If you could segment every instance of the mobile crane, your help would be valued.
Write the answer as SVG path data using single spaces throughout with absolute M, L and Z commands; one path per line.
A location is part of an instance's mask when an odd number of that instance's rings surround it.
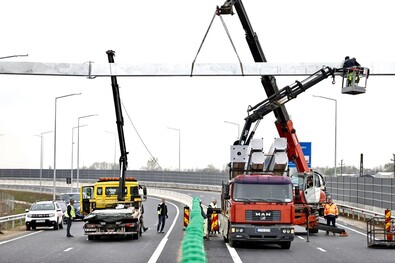
M 83 219 L 85 223 L 83 228 L 90 241 L 101 236 L 124 236 L 128 238 L 137 238 L 142 235 L 143 223 L 143 212 L 142 201 L 146 200 L 147 191 L 145 186 L 141 185 L 133 178 L 126 178 L 126 172 L 128 163 L 127 158 L 127 154 L 123 128 L 124 121 L 123 120 L 119 89 L 116 76 L 111 76 L 112 89 L 115 108 L 116 120 L 121 155 L 119 160 L 120 162 L 120 174 L 119 178 L 99 178 L 99 181 L 90 186 L 83 186 L 81 189 L 81 212 L 88 215 Z M 110 66 L 114 61 L 115 52 L 110 49 L 107 53 Z M 126 196 L 129 200 L 124 200 Z
M 245 124 L 239 139 L 233 145 L 247 146 L 250 144 L 260 121 L 268 113 L 273 112 L 276 118 L 275 124 L 280 138 L 286 138 L 288 159 L 296 164 L 297 173 L 291 176 L 295 187 L 295 192 L 294 199 L 295 205 L 294 224 L 304 226 L 310 232 L 318 232 L 319 224 L 318 220 L 319 216 L 323 211 L 323 205 L 326 201 L 325 185 L 325 181 L 323 176 L 317 172 L 310 170 L 306 161 L 292 122 L 284 105 L 287 102 L 297 97 L 296 96 L 330 76 L 334 79 L 335 74 L 341 74 L 343 77 L 342 92 L 345 94 L 350 94 L 354 95 L 364 93 L 366 89 L 366 80 L 369 74 L 369 70 L 363 67 L 343 68 L 339 68 L 323 67 L 322 69 L 313 74 L 302 82 L 297 81 L 291 85 L 279 90 L 274 76 L 268 75 L 261 76 L 261 82 L 264 88 L 268 98 L 248 110 L 249 114 L 245 119 Z M 245 32 L 247 42 L 255 62 L 267 62 L 256 33 L 253 30 L 245 9 L 241 0 L 227 0 L 221 7 L 217 7 L 216 15 L 234 15 L 233 6 L 235 9 Z M 230 178 L 235 178 L 240 175 L 248 173 L 265 171 L 263 165 L 257 166 L 257 163 L 246 163 L 246 160 L 251 160 L 254 149 L 250 147 L 251 151 L 248 157 L 240 161 L 231 161 L 230 166 Z M 355 82 L 357 73 L 360 78 L 365 78 L 365 86 L 361 84 Z M 347 81 L 347 76 L 351 76 L 355 77 L 352 82 Z M 309 187 L 308 182 L 311 178 L 313 181 L 313 185 Z M 256 122 L 256 125 L 251 132 L 251 125 Z M 281 170 L 276 172 L 281 175 Z M 338 230 L 330 229 L 334 231 Z

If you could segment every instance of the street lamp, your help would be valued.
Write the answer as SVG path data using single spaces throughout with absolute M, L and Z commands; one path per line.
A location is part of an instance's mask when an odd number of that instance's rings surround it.
M 181 153 L 180 148 L 181 150 L 180 141 L 181 143 L 180 139 L 180 135 L 181 133 L 180 129 L 178 129 L 169 127 L 167 128 L 173 130 L 178 131 L 179 143 L 179 172 L 181 171 L 180 166 L 181 168 L 181 163 L 180 159 Z
M 332 98 L 325 97 L 323 96 L 313 95 L 313 97 L 316 97 L 333 101 L 335 102 L 335 148 L 334 152 L 335 151 L 334 155 L 335 155 L 334 163 L 335 163 L 334 175 L 336 178 L 337 172 L 337 139 L 337 100 Z
M 1 59 L 11 58 L 16 57 L 21 57 L 28 56 L 28 54 L 23 54 L 25 55 L 13 55 L 1 57 L 0 58 Z
M 55 98 L 55 115 L 54 134 L 54 165 L 53 184 L 53 200 L 57 199 L 56 198 L 56 139 L 57 129 L 56 131 L 57 123 L 57 119 L 56 121 L 57 115 L 57 99 L 59 99 L 71 96 L 77 95 L 81 95 L 81 93 L 72 93 L 74 94 L 63 95 L 65 96 L 60 96 Z
M 237 139 L 239 139 L 240 133 L 240 125 L 236 123 L 228 121 L 223 121 L 226 123 L 234 125 L 237 125 L 238 129 L 237 135 Z
M 43 162 L 43 146 L 44 144 L 43 135 L 48 133 L 52 133 L 54 131 L 49 131 L 41 133 L 41 135 L 36 135 L 34 136 L 40 137 L 41 141 L 40 139 L 40 192 L 42 192 L 42 178 Z
M 113 134 L 114 136 L 114 160 L 113 164 L 114 162 L 114 168 L 116 164 L 116 140 L 117 138 L 116 133 L 108 131 L 104 131 L 107 133 Z
M 77 126 L 72 128 L 72 135 L 71 152 L 71 178 L 70 176 L 71 187 L 70 191 L 72 194 L 73 190 L 73 153 L 74 137 L 74 129 L 78 127 Z M 83 126 L 78 126 L 80 127 L 84 127 L 88 125 L 81 125 Z
M 77 189 L 79 189 L 79 147 L 80 149 L 79 135 L 80 119 L 85 118 L 96 116 L 99 114 L 91 114 L 93 115 L 89 115 L 78 117 L 77 134 Z

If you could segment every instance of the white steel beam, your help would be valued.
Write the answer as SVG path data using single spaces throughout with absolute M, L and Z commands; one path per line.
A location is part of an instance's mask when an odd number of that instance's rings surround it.
M 81 63 L 53 63 L 31 62 L 0 62 L 0 74 L 15 75 L 35 75 L 58 76 L 78 76 L 91 78 L 100 77 L 116 76 L 125 77 L 168 77 L 191 76 L 260 76 L 264 75 L 283 76 L 309 76 L 325 66 L 336 68 L 341 68 L 341 64 L 337 63 L 251 63 L 247 64 L 217 63 L 181 64 L 122 64 L 112 63 L 98 64 L 93 62 Z M 395 75 L 395 64 L 372 63 L 364 66 L 370 69 L 370 75 Z

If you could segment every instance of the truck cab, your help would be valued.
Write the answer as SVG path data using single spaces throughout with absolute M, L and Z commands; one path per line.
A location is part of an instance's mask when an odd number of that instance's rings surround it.
M 117 200 L 118 193 L 119 189 L 119 178 L 99 178 L 99 180 L 92 185 L 85 186 L 81 187 L 81 191 L 80 195 L 81 201 L 81 213 L 88 214 L 97 209 L 102 209 L 115 208 L 119 204 L 125 204 L 131 206 L 140 207 L 143 200 L 145 201 L 147 193 L 145 186 L 139 185 L 138 181 L 134 177 L 125 178 L 125 186 L 124 188 L 125 202 L 121 202 Z M 142 193 L 139 191 L 142 190 Z
M 294 236 L 294 228 L 292 227 L 294 215 L 293 194 L 292 190 L 293 188 L 290 178 L 271 174 L 253 174 L 249 175 L 239 175 L 234 178 L 228 183 L 223 184 L 223 188 L 221 198 L 222 212 L 219 216 L 221 231 L 225 240 L 232 246 L 239 242 L 254 242 L 279 244 L 284 249 L 289 249 Z

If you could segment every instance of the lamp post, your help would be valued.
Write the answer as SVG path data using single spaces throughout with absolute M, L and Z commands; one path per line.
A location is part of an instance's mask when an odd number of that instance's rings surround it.
M 181 150 L 180 141 L 181 143 L 180 136 L 181 132 L 180 129 L 178 129 L 169 127 L 167 128 L 173 130 L 178 131 L 179 143 L 178 142 L 179 150 L 179 159 L 178 157 L 179 161 L 179 170 L 178 168 L 179 172 L 181 171 L 180 167 L 181 169 L 181 157 L 180 159 L 181 154 Z
M 321 96 L 312 95 L 314 96 L 312 97 L 316 97 L 333 101 L 335 102 L 335 142 L 334 165 L 335 163 L 334 175 L 336 178 L 337 174 L 337 141 L 337 100 L 332 98 Z
M 13 55 L 1 57 L 0 58 L 1 59 L 11 58 L 16 57 L 21 57 L 28 56 L 28 54 L 23 54 L 25 55 Z
M 78 128 L 77 127 L 77 126 L 72 128 L 72 135 L 71 152 L 71 178 L 70 176 L 71 187 L 70 191 L 72 194 L 73 190 L 73 153 L 74 137 L 74 129 Z M 78 126 L 80 127 L 84 127 L 88 125 L 81 125 L 83 126 Z
M 39 135 L 35 135 L 35 136 L 40 137 L 40 192 L 42 192 L 42 178 L 43 162 L 43 151 L 44 153 L 43 149 L 44 143 L 43 135 L 48 133 L 52 133 L 54 131 L 46 131 L 48 132 L 44 132 Z
M 65 96 L 60 96 L 55 98 L 55 112 L 54 137 L 54 164 L 53 183 L 53 200 L 57 199 L 56 198 L 56 139 L 57 129 L 56 131 L 57 123 L 57 100 L 63 98 L 76 95 L 81 95 L 81 93 L 72 93 L 74 94 L 63 95 Z
M 77 189 L 79 189 L 79 150 L 80 146 L 79 135 L 79 127 L 81 127 L 80 124 L 80 119 L 85 118 L 96 116 L 99 114 L 92 114 L 90 115 L 89 115 L 78 117 L 77 134 Z
M 226 123 L 234 125 L 237 125 L 238 129 L 237 135 L 237 139 L 239 139 L 240 135 L 240 125 L 236 123 L 228 121 L 223 121 Z
M 393 161 L 393 176 L 395 179 L 395 155 L 393 152 L 393 159 L 390 160 Z
M 114 161 L 113 163 L 115 167 L 116 164 L 116 140 L 117 138 L 116 133 L 108 131 L 104 131 L 107 133 L 113 134 L 114 136 Z

